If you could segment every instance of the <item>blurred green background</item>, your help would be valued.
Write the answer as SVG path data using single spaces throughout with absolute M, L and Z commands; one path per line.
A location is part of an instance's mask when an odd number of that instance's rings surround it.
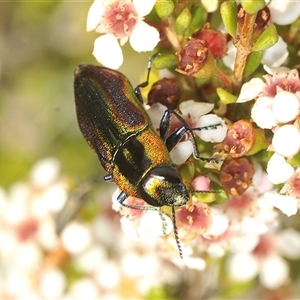
M 6 188 L 15 181 L 25 179 L 32 164 L 41 158 L 51 156 L 57 157 L 61 161 L 63 173 L 80 180 L 84 180 L 92 175 L 99 174 L 103 172 L 96 156 L 89 147 L 83 138 L 78 128 L 75 111 L 73 91 L 73 71 L 78 64 L 84 62 L 98 65 L 92 54 L 94 41 L 99 35 L 94 32 L 86 32 L 85 27 L 88 10 L 93 1 L 82 1 L 78 2 L 70 1 L 11 1 L 0 3 L 0 148 L 0 185 Z M 140 74 L 146 69 L 149 53 L 131 55 L 133 51 L 127 43 L 123 49 L 126 59 L 120 71 L 124 73 L 134 85 L 138 84 Z

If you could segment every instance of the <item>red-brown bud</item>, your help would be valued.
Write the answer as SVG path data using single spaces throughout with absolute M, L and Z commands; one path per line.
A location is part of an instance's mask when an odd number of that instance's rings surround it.
M 222 148 L 224 151 L 226 153 L 233 157 L 240 157 L 245 155 L 252 147 L 254 143 L 255 139 L 255 131 L 250 121 L 246 120 L 240 120 L 230 125 L 228 125 L 228 129 L 227 134 L 224 140 L 218 148 Z
M 227 35 L 215 29 L 212 29 L 208 27 L 210 25 L 206 25 L 204 28 L 198 31 L 191 36 L 196 39 L 205 40 L 207 44 L 207 46 L 214 57 L 215 59 L 223 57 L 228 54 L 227 53 L 228 48 L 227 45 Z
M 164 79 L 158 81 L 153 84 L 149 93 L 148 94 L 148 103 L 151 107 L 154 103 L 160 103 L 167 107 L 168 109 L 172 109 L 173 110 L 177 108 L 180 100 L 181 94 L 180 88 L 178 84 L 173 80 L 164 78 Z
M 251 162 L 250 162 L 245 158 L 233 158 L 225 162 L 222 166 L 220 173 L 220 178 L 222 185 L 226 192 L 234 196 L 243 194 L 252 183 L 252 179 L 254 174 L 254 168 Z
M 207 42 L 198 39 L 190 38 L 189 42 L 183 47 L 181 51 L 177 52 L 176 55 L 178 56 L 179 62 L 177 71 L 183 74 L 188 75 L 192 75 L 198 72 L 204 65 L 207 59 L 208 55 L 208 51 Z

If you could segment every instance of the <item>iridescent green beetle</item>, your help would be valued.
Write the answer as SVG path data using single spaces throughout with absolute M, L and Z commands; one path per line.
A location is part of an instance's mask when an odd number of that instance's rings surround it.
M 117 199 L 123 206 L 136 209 L 152 210 L 162 206 L 171 206 L 175 217 L 174 207 L 184 205 L 190 198 L 188 190 L 182 181 L 181 176 L 172 162 L 169 153 L 181 139 L 185 133 L 189 131 L 194 147 L 194 155 L 198 156 L 195 139 L 192 131 L 198 128 L 190 128 L 181 116 L 171 110 L 166 110 L 160 123 L 160 135 L 157 134 L 143 105 L 143 100 L 139 88 L 147 86 L 152 61 L 156 55 L 149 61 L 147 80 L 134 89 L 127 78 L 120 72 L 103 67 L 90 65 L 79 65 L 75 72 L 75 80 L 74 84 L 76 108 L 79 127 L 88 143 L 96 152 L 103 168 L 108 174 L 103 178 L 107 181 L 114 181 L 121 191 Z M 152 206 L 136 206 L 123 203 L 129 195 L 142 199 Z M 169 135 L 169 128 L 171 115 L 175 115 L 183 125 Z M 174 222 L 175 235 L 177 236 L 175 220 Z M 215 124 L 212 128 L 220 124 Z

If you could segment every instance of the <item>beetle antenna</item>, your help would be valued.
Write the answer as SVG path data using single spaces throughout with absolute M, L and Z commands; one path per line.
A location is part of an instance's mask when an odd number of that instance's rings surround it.
M 182 249 L 179 241 L 178 231 L 176 223 L 175 209 L 173 205 L 172 207 L 172 210 L 173 224 L 175 240 L 178 248 L 179 254 L 181 259 L 183 259 Z

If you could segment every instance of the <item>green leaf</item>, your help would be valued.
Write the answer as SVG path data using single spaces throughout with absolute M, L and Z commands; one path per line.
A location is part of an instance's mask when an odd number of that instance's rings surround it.
M 278 36 L 276 28 L 274 24 L 266 28 L 266 30 L 262 32 L 262 33 L 258 38 L 253 47 L 253 51 L 260 51 L 269 48 L 277 43 L 279 37 Z
M 235 103 L 237 100 L 237 96 L 230 93 L 222 88 L 217 88 L 216 91 L 222 103 L 226 104 Z
M 162 55 L 158 57 L 157 56 L 153 62 L 153 66 L 157 69 L 173 68 L 174 67 L 178 64 L 178 60 L 177 56 L 172 54 L 167 54 L 169 55 Z
M 192 18 L 191 23 L 189 29 L 190 32 L 193 33 L 201 28 L 202 28 L 206 21 L 207 17 L 207 12 L 202 5 L 197 5 L 193 11 L 192 12 Z
M 257 69 L 261 62 L 263 56 L 263 52 L 261 51 L 255 51 L 257 52 L 252 52 L 248 57 L 245 69 L 244 70 L 243 76 L 246 77 L 250 75 Z
M 192 18 L 191 12 L 190 12 L 188 8 L 184 8 L 183 10 L 177 18 L 175 22 L 175 31 L 177 35 L 183 35 L 183 34 L 190 25 Z
M 245 11 L 249 14 L 254 14 L 258 12 L 260 10 L 266 6 L 265 0 L 241 0 L 241 4 Z
M 157 1 L 155 5 L 156 13 L 157 11 L 158 16 L 162 19 L 168 18 L 173 12 L 174 8 L 174 2 L 171 0 L 165 0 L 161 1 Z
M 234 37 L 236 35 L 237 23 L 237 6 L 235 1 L 225 1 L 227 2 L 223 2 L 220 7 L 220 13 L 225 27 L 230 35 Z

